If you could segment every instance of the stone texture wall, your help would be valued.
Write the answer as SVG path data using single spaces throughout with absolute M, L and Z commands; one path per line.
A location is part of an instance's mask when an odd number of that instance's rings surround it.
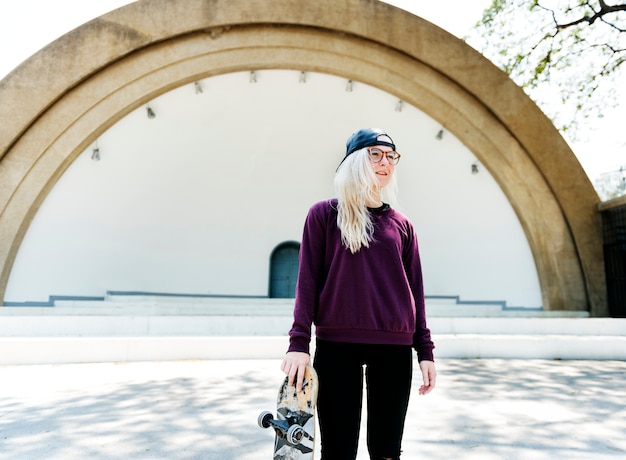
M 572 152 L 548 119 L 510 79 L 463 42 L 422 19 L 388 5 L 373 0 L 321 1 L 277 0 L 140 0 L 88 23 L 47 46 L 0 82 L 0 184 L 0 300 L 3 294 L 18 247 L 41 202 L 70 163 L 105 130 L 130 111 L 168 90 L 202 77 L 255 68 L 307 69 L 362 81 L 398 96 L 436 119 L 471 150 L 499 183 L 520 218 L 535 257 L 546 309 L 590 310 L 593 315 L 607 315 L 598 196 Z

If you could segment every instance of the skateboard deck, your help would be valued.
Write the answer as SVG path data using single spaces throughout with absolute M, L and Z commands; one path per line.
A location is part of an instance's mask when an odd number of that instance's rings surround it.
M 277 413 L 275 418 L 271 412 L 265 411 L 258 416 L 258 424 L 263 428 L 272 427 L 276 431 L 273 460 L 313 460 L 315 441 L 315 408 L 317 399 L 318 387 L 317 374 L 311 366 L 307 366 L 304 377 L 302 392 L 297 392 L 295 385 L 288 385 L 288 376 L 284 381 L 279 390 L 277 400 Z

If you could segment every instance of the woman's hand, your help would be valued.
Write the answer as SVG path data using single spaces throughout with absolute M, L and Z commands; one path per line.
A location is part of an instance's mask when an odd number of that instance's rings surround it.
M 281 368 L 282 371 L 289 376 L 289 385 L 293 385 L 295 379 L 297 391 L 301 391 L 304 377 L 305 367 L 311 363 L 310 356 L 308 353 L 300 352 L 288 352 L 285 357 L 282 363 Z
M 432 361 L 424 360 L 419 363 L 420 369 L 422 373 L 423 381 L 423 385 L 420 386 L 419 391 L 419 395 L 425 395 L 429 393 L 434 389 L 436 382 L 436 374 L 435 363 Z

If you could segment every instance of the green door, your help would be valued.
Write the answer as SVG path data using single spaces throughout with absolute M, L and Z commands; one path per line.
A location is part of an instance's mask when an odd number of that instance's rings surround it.
M 299 245 L 296 243 L 285 243 L 277 247 L 273 252 L 271 257 L 270 278 L 270 298 L 294 298 L 298 272 L 299 262 Z

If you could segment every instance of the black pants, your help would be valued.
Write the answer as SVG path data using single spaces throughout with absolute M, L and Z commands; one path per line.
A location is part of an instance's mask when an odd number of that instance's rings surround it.
M 412 350 L 410 346 L 378 345 L 331 342 L 317 339 L 314 365 L 319 377 L 318 413 L 321 436 L 322 460 L 346 460 L 355 459 L 357 454 L 363 394 L 363 369 L 364 365 L 367 387 L 367 443 L 371 459 L 400 458 L 401 444 L 410 392 L 412 376 Z

